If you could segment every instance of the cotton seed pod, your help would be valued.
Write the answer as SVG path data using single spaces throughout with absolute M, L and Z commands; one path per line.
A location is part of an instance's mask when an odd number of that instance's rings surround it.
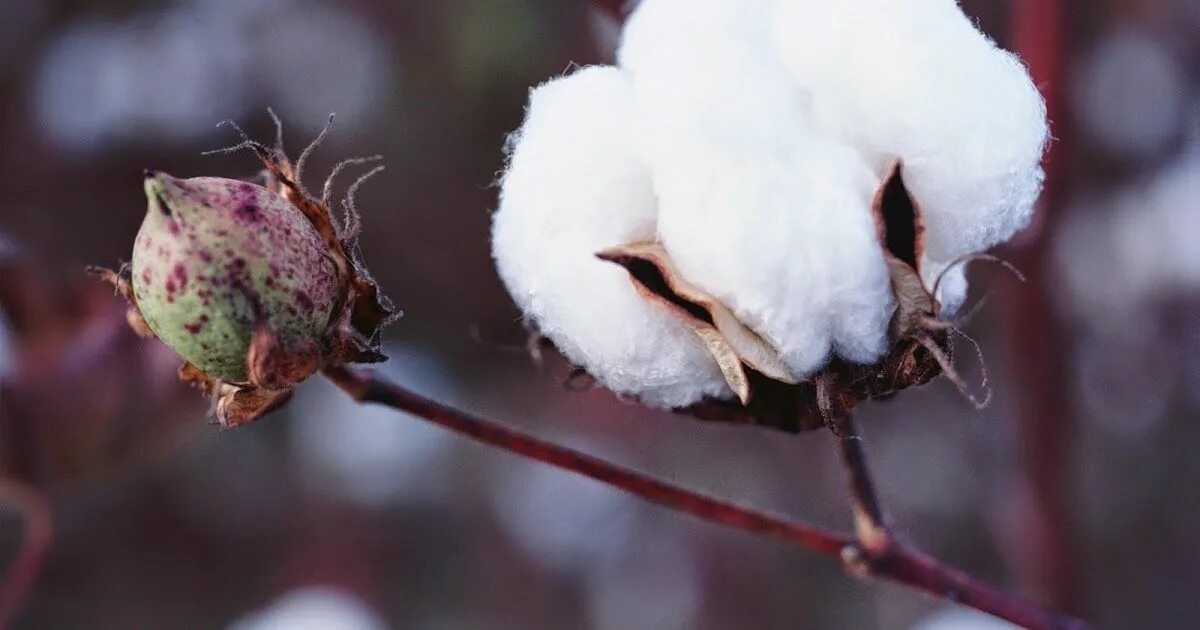
M 192 364 L 215 379 L 236 383 L 248 382 L 247 356 L 255 327 L 261 324 L 276 332 L 284 346 L 299 347 L 318 344 L 326 328 L 340 288 L 335 269 L 324 241 L 301 211 L 278 194 L 251 182 L 211 177 L 178 179 L 161 172 L 147 172 L 145 185 L 149 208 L 137 237 L 132 260 L 132 285 L 141 314 L 154 334 Z
M 210 177 L 178 179 L 164 173 L 146 171 L 144 183 L 149 208 L 135 242 L 132 264 L 115 271 L 93 268 L 92 272 L 115 287 L 130 303 L 128 323 L 143 336 L 160 339 L 186 359 L 178 377 L 213 397 L 215 420 L 226 429 L 245 424 L 287 403 L 296 384 L 324 367 L 383 361 L 379 331 L 396 317 L 390 301 L 383 297 L 361 262 L 357 240 L 362 228 L 352 195 L 363 180 L 382 169 L 378 166 L 352 185 L 342 203 L 347 213 L 344 225 L 334 221 L 329 204 L 333 178 L 344 166 L 376 160 L 367 157 L 345 161 L 335 167 L 318 200 L 300 184 L 301 164 L 292 165 L 278 143 L 273 150 L 244 136 L 242 143 L 223 152 L 250 148 L 263 163 L 266 186 L 244 181 Z

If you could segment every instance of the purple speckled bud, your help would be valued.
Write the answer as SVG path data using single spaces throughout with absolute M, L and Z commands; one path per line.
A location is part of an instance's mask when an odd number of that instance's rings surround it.
M 292 202 L 262 186 L 243 181 L 210 177 L 178 179 L 160 172 L 147 172 L 144 186 L 149 202 L 148 212 L 138 234 L 132 260 L 132 285 L 138 307 L 150 329 L 185 359 L 215 379 L 239 384 L 248 380 L 247 355 L 256 326 L 266 324 L 287 348 L 321 342 L 342 289 L 328 245 L 308 218 Z

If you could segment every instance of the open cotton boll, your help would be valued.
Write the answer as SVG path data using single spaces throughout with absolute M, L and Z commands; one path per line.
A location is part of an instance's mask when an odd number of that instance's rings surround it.
M 632 142 L 630 87 L 622 71 L 612 67 L 591 67 L 533 89 L 523 128 L 512 139 L 510 160 L 493 225 L 493 252 L 501 277 L 520 308 L 568 359 L 586 368 L 600 383 L 619 393 L 636 395 L 647 404 L 668 407 L 686 406 L 708 396 L 725 398 L 732 396 L 713 358 L 690 329 L 637 294 L 626 271 L 594 256 L 606 248 L 656 238 L 656 201 L 648 168 L 637 158 Z
M 837 2 L 822 0 L 780 0 L 772 39 L 799 90 L 809 92 L 816 126 L 857 146 L 880 173 L 897 156 L 905 162 L 905 182 L 923 209 L 927 232 L 922 274 L 929 287 L 948 263 L 965 254 L 981 251 L 1011 237 L 1027 224 L 1043 180 L 1040 162 L 1048 134 L 1045 105 L 1022 63 L 979 32 L 954 0 L 860 0 Z
M 808 376 L 825 365 L 831 352 L 856 363 L 871 364 L 888 349 L 887 327 L 895 305 L 889 276 L 869 207 L 879 181 L 854 150 L 826 140 L 808 138 L 785 157 L 718 147 L 681 146 L 676 166 L 660 168 L 655 173 L 660 200 L 659 234 L 681 275 L 728 306 L 744 323 L 764 337 L 780 354 L 796 377 Z

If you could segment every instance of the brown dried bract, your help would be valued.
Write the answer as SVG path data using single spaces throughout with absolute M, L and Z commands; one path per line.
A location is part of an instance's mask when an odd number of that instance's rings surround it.
M 716 361 L 730 387 L 744 404 L 750 400 L 751 388 L 747 370 L 751 369 L 776 381 L 793 384 L 798 382 L 774 349 L 757 334 L 742 323 L 726 306 L 684 280 L 675 269 L 665 249 L 659 243 L 638 243 L 609 249 L 596 254 L 600 259 L 619 264 L 628 271 L 639 294 L 685 323 L 703 342 Z

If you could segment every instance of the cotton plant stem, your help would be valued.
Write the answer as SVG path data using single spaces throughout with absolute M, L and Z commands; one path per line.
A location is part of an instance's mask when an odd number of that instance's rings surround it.
M 945 565 L 921 551 L 910 547 L 895 537 L 876 490 L 863 447 L 863 441 L 857 431 L 852 417 L 846 416 L 838 420 L 839 433 L 836 437 L 842 461 L 848 476 L 857 543 L 845 551 L 843 559 L 853 573 L 892 580 L 928 594 L 964 605 L 1028 628 L 1065 629 L 1081 629 L 1089 627 L 1086 623 L 1013 596 L 977 580 L 964 572 Z
M 827 556 L 838 557 L 851 540 L 843 535 L 812 526 L 761 513 L 647 476 L 600 459 L 523 433 L 488 420 L 432 401 L 382 379 L 375 372 L 334 367 L 325 369 L 326 376 L 357 401 L 381 404 L 407 413 L 480 442 L 602 482 L 653 503 L 691 514 L 705 520 L 796 544 Z
M 9 627 L 19 607 L 38 574 L 52 537 L 52 512 L 46 500 L 33 488 L 16 480 L 0 478 L 0 507 L 17 511 L 21 515 L 23 531 L 20 545 L 15 558 L 0 579 L 0 629 Z
M 1030 592 L 1062 609 L 1075 610 L 1078 598 L 1077 567 L 1074 560 L 1075 532 L 1067 507 L 1072 436 L 1076 428 L 1066 375 L 1064 336 L 1052 312 L 1049 246 L 1058 223 L 1063 190 L 1063 159 L 1068 148 L 1069 132 L 1064 123 L 1068 113 L 1064 91 L 1068 4 L 1060 0 L 1013 0 L 1011 4 L 1011 46 L 1023 59 L 1044 96 L 1055 139 L 1045 157 L 1046 186 L 1036 211 L 1034 225 L 1026 242 L 1005 255 L 1026 273 L 1028 282 L 1021 286 L 1007 284 L 1001 287 L 1003 308 L 1008 312 L 1001 319 L 1009 324 L 1019 395 L 1017 403 L 1021 469 L 1014 538 L 1020 541 L 1017 550 L 1018 569 Z
M 843 441 L 843 454 L 852 478 L 858 525 L 858 537 L 851 537 L 805 523 L 770 515 L 696 492 L 532 436 L 486 419 L 437 403 L 390 382 L 371 371 L 339 367 L 325 368 L 325 375 L 354 400 L 386 406 L 489 445 L 602 482 L 647 501 L 712 522 L 786 542 L 842 562 L 851 573 L 890 580 L 931 595 L 956 602 L 1033 629 L 1085 629 L 1087 624 L 999 591 L 898 542 L 890 533 L 878 502 L 858 439 Z
M 840 435 L 836 436 L 842 461 L 847 472 L 851 493 L 851 505 L 854 518 L 856 536 L 859 546 L 866 552 L 884 552 L 891 543 L 891 536 L 889 522 L 877 495 L 871 473 L 867 464 L 862 442 L 851 416 L 846 416 L 838 422 Z

